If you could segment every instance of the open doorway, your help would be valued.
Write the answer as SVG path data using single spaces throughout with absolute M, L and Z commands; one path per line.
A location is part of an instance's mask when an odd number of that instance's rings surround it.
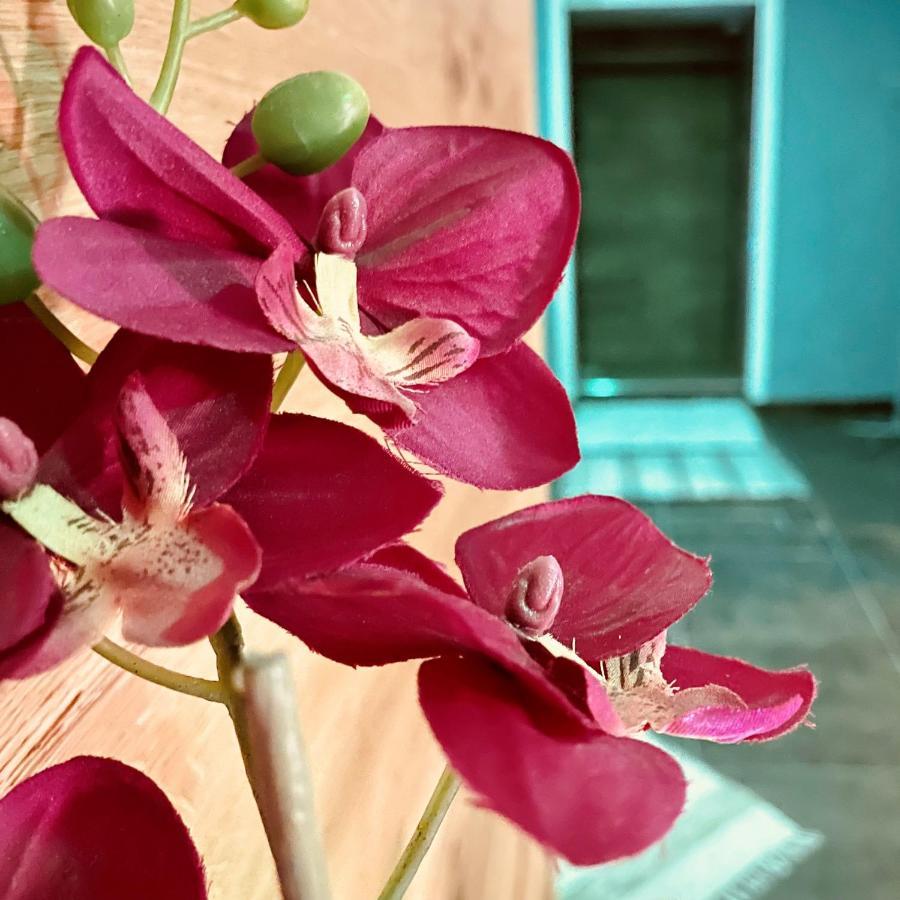
M 582 397 L 739 395 L 743 376 L 748 190 L 754 17 L 748 9 L 744 15 L 720 22 L 675 21 L 643 16 L 573 17 L 571 42 L 574 150 L 583 188 L 584 208 L 576 262 L 578 365 Z

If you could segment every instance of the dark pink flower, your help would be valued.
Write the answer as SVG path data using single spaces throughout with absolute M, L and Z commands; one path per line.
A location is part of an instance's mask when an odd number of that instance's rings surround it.
M 52 897 L 79 900 L 203 900 L 207 897 L 203 864 L 187 830 L 175 809 L 155 783 L 137 770 L 114 760 L 94 757 L 78 757 L 45 770 L 25 780 L 0 799 L 0 878 L 4 900 L 47 900 Z
M 424 712 L 455 769 L 488 806 L 506 816 L 550 848 L 578 864 L 599 863 L 639 851 L 666 833 L 682 808 L 685 782 L 677 764 L 665 753 L 635 737 L 646 729 L 721 742 L 769 740 L 804 722 L 815 694 L 815 680 L 805 668 L 770 673 L 740 661 L 666 645 L 666 629 L 691 609 L 708 590 L 711 578 L 707 562 L 674 546 L 638 509 L 617 498 L 587 496 L 538 505 L 469 531 L 457 541 L 456 558 L 466 584 L 465 592 L 438 566 L 403 544 L 382 550 L 363 561 L 321 578 L 291 581 L 247 595 L 250 605 L 326 656 L 350 665 L 378 665 L 414 658 L 430 658 L 420 669 L 420 698 Z
M 63 350 L 23 308 L 0 309 L 0 332 L 31 352 L 10 364 L 0 358 L 0 431 L 14 437 L 43 428 L 40 460 L 32 486 L 0 501 L 0 593 L 14 600 L 0 615 L 0 676 L 22 677 L 47 669 L 81 648 L 95 643 L 120 613 L 125 638 L 150 645 L 186 644 L 213 633 L 229 615 L 236 596 L 259 579 L 260 585 L 315 574 L 358 559 L 416 527 L 440 497 L 439 488 L 390 456 L 372 439 L 347 426 L 306 416 L 269 416 L 273 364 L 268 356 L 177 345 L 120 331 L 88 374 L 61 364 Z M 77 399 L 77 406 L 56 412 L 21 403 L 22 394 L 36 401 L 44 393 L 49 372 L 56 378 L 61 392 Z M 47 420 L 58 425 L 55 438 Z
M 267 167 L 243 183 L 138 98 L 94 50 L 81 50 L 67 79 L 60 110 L 61 137 L 73 174 L 99 220 L 68 217 L 48 221 L 39 231 L 33 256 L 43 280 L 90 311 L 144 334 L 236 351 L 273 353 L 299 346 L 318 375 L 355 410 L 371 416 L 400 445 L 449 475 L 484 487 L 517 488 L 544 483 L 571 467 L 578 459 L 573 416 L 564 391 L 541 359 L 520 341 L 551 299 L 572 248 L 579 211 L 578 181 L 569 156 L 547 142 L 526 135 L 484 128 L 450 127 L 386 129 L 374 120 L 346 158 L 319 175 L 295 178 Z M 240 125 L 226 152 L 227 165 L 254 151 L 247 124 Z

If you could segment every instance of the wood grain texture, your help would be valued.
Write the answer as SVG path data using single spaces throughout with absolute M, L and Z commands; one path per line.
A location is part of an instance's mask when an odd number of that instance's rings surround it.
M 302 69 L 333 68 L 347 70 L 368 88 L 375 110 L 388 124 L 460 123 L 531 129 L 533 100 L 531 0 L 314 0 L 306 22 L 286 32 L 265 32 L 244 21 L 190 43 L 171 118 L 211 152 L 217 153 L 232 125 L 270 85 Z M 0 791 L 36 771 L 81 753 L 114 756 L 142 769 L 161 784 L 183 814 L 205 858 L 214 900 L 269 900 L 276 897 L 274 874 L 225 710 L 142 683 L 88 653 L 45 676 L 22 683 L 0 684 Z M 245 612 L 242 617 L 251 647 L 289 649 L 301 702 L 301 717 L 315 774 L 318 807 L 336 900 L 374 898 L 412 828 L 444 763 L 416 706 L 414 664 L 357 672 L 313 656 L 274 626 Z M 83 202 L 67 174 L 54 129 L 62 75 L 82 37 L 69 20 L 63 0 L 0 0 L 0 181 L 23 196 L 43 216 L 84 210 Z M 550 896 L 548 860 L 532 842 L 461 794 L 408 896 L 420 900 L 546 900 Z M 500 495 L 450 483 L 445 501 L 415 538 L 415 544 L 447 563 L 458 532 L 542 497 L 541 491 Z M 140 0 L 134 34 L 122 45 L 139 91 L 146 97 L 155 77 L 168 29 L 170 0 Z M 292 391 L 289 406 L 369 426 L 354 418 L 307 374 Z M 212 653 L 204 644 L 182 650 L 153 653 L 153 659 L 198 674 L 213 675 Z M 58 301 L 59 314 L 90 342 L 100 346 L 111 328 Z M 195 0 L 195 16 L 216 12 L 221 4 Z

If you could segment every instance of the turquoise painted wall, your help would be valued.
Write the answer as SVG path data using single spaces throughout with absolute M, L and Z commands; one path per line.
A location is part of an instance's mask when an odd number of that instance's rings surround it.
M 889 396 L 896 382 L 900 336 L 900 0 L 785 0 L 780 154 L 775 219 L 775 251 L 766 396 L 769 401 L 870 399 Z

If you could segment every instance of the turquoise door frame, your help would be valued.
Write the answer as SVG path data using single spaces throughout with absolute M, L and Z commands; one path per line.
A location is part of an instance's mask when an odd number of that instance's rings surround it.
M 743 393 L 753 403 L 765 403 L 769 398 L 769 311 L 771 307 L 775 242 L 775 217 L 782 54 L 783 0 L 535 0 L 538 80 L 539 126 L 542 135 L 572 153 L 573 143 L 570 33 L 572 16 L 588 12 L 656 12 L 671 15 L 677 22 L 678 13 L 703 12 L 715 14 L 744 9 L 754 13 L 754 41 L 748 210 L 746 306 Z M 574 403 L 581 398 L 581 379 L 578 371 L 576 289 L 572 259 L 547 317 L 547 359 Z

